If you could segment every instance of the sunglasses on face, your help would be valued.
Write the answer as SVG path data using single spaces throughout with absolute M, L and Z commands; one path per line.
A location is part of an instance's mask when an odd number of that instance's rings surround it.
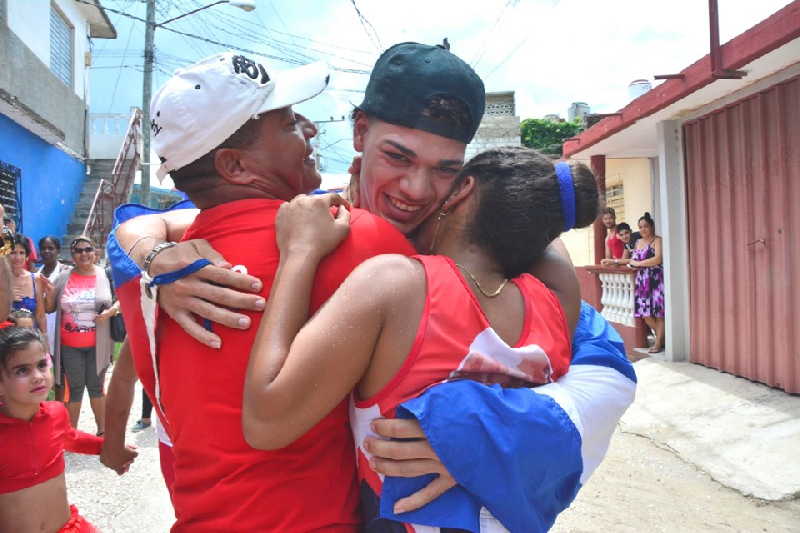
M 90 246 L 82 248 L 73 248 L 73 253 L 77 255 L 77 254 L 86 253 L 90 253 L 94 251 L 94 248 Z

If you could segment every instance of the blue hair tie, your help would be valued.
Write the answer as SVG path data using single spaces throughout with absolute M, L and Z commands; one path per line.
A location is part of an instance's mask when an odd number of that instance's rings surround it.
M 207 266 L 212 265 L 210 261 L 206 259 L 198 259 L 192 263 L 176 271 L 158 275 L 153 278 L 149 283 L 148 286 L 171 284 L 178 280 L 188 276 Z
M 555 165 L 556 176 L 559 182 L 561 206 L 564 219 L 564 232 L 568 231 L 575 226 L 576 216 L 576 210 L 575 191 L 572 173 L 569 164 L 565 162 L 560 162 Z

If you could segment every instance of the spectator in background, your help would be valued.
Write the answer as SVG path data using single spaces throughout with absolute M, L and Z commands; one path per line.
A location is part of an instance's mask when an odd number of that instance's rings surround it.
M 624 247 L 623 242 L 617 237 L 617 228 L 615 211 L 612 207 L 607 207 L 601 211 L 602 215 L 601 220 L 607 231 L 605 243 L 605 250 L 604 259 L 623 259 Z
M 150 427 L 152 422 L 151 417 L 152 415 L 153 405 L 145 391 L 143 389 L 142 394 L 142 412 L 141 417 L 132 428 L 132 432 L 138 432 Z
M 33 241 L 30 237 L 25 237 L 28 243 L 28 247 L 29 252 L 26 261 L 26 269 L 32 272 L 34 271 L 34 263 L 38 262 L 39 260 Z M 13 234 L 17 234 L 17 227 L 16 220 L 13 218 L 5 215 L 5 210 L 3 210 L 3 219 L 5 227 L 9 228 Z
M 56 313 L 56 324 L 54 354 L 56 380 L 60 380 L 63 365 L 65 382 L 65 400 L 73 427 L 77 427 L 84 388 L 88 391 L 99 435 L 104 434 L 105 412 L 105 400 L 103 386 L 104 375 L 111 359 L 113 344 L 110 332 L 110 318 L 118 312 L 118 303 L 113 302 L 111 284 L 103 269 L 95 264 L 96 256 L 93 242 L 88 237 L 77 237 L 71 244 L 72 257 L 76 265 L 72 270 L 62 272 L 54 281 L 52 290 L 47 291 L 47 311 Z
M 636 242 L 641 236 L 639 232 L 633 233 L 629 224 L 623 222 L 617 225 L 617 233 L 618 237 L 623 243 L 625 250 L 623 255 L 623 259 L 629 259 L 636 245 Z
M 37 273 L 52 284 L 62 272 L 70 270 L 71 266 L 61 261 L 60 254 L 60 240 L 54 236 L 45 236 L 39 240 L 39 254 L 43 265 L 38 269 Z M 47 327 L 47 336 L 51 352 L 55 346 L 56 318 L 56 312 L 46 313 Z M 58 378 L 54 388 L 56 401 L 63 401 L 64 393 L 63 380 Z
M 49 284 L 46 280 L 27 270 L 27 259 L 30 255 L 30 239 L 20 234 L 16 234 L 14 238 L 14 248 L 10 254 L 11 275 L 13 294 L 12 308 L 15 310 L 26 309 L 35 317 L 35 324 L 37 328 L 43 335 L 47 335 L 47 323 L 45 313 L 45 307 L 44 296 Z
M 655 225 L 650 213 L 646 212 L 639 220 L 638 224 L 641 237 L 636 243 L 629 266 L 637 269 L 635 283 L 635 316 L 643 318 L 646 323 L 655 333 L 655 342 L 649 353 L 657 353 L 663 351 L 664 345 L 664 318 L 665 314 L 664 295 L 664 278 L 662 264 L 662 239 L 655 234 Z
M 10 254 L 14 250 L 13 234 L 11 234 L 9 229 L 4 226 L 0 229 L 0 324 L 5 322 L 11 309 L 13 298 L 13 294 L 11 286 L 11 271 L 8 259 Z M 3 205 L 0 205 L 0 215 L 5 218 Z
M 71 268 L 60 260 L 60 242 L 55 236 L 45 236 L 39 240 L 39 250 L 42 262 L 42 266 L 38 269 L 37 273 L 52 283 L 61 273 Z M 54 345 L 56 312 L 46 314 L 47 324 L 47 332 L 49 343 L 51 350 Z
M 624 265 L 628 263 L 635 247 L 635 244 L 639 237 L 639 232 L 636 233 L 636 238 L 634 238 L 629 225 L 623 222 L 617 225 L 616 229 L 618 238 L 623 242 L 624 247 L 623 256 L 619 259 L 603 259 L 601 262 L 602 265 Z

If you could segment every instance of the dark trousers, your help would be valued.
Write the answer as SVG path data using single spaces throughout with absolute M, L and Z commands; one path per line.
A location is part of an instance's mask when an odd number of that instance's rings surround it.
M 82 398 L 84 389 L 88 391 L 90 398 L 98 398 L 104 396 L 103 379 L 105 375 L 105 368 L 98 374 L 96 368 L 96 354 L 95 347 L 85 348 L 75 348 L 61 345 L 61 357 L 67 389 L 69 394 L 65 400 L 69 402 L 80 402 Z
M 146 392 L 142 391 L 142 414 L 141 418 L 146 419 L 150 419 L 151 417 L 153 406 Z

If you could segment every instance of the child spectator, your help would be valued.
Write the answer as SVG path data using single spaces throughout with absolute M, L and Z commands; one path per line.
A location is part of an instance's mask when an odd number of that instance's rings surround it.
M 601 261 L 601 265 L 624 265 L 629 262 L 639 236 L 639 232 L 633 234 L 629 225 L 623 222 L 616 226 L 616 230 L 617 238 L 623 243 L 624 249 L 622 256 L 619 258 L 606 258 Z
M 97 532 L 97 530 L 79 514 L 75 506 L 68 505 L 64 472 L 64 450 L 87 454 L 100 454 L 102 438 L 83 433 L 71 427 L 66 409 L 62 403 L 45 401 L 53 383 L 51 360 L 39 335 L 34 329 L 8 327 L 0 331 L 0 396 L 3 402 L 0 406 L 0 531 L 13 531 Z

